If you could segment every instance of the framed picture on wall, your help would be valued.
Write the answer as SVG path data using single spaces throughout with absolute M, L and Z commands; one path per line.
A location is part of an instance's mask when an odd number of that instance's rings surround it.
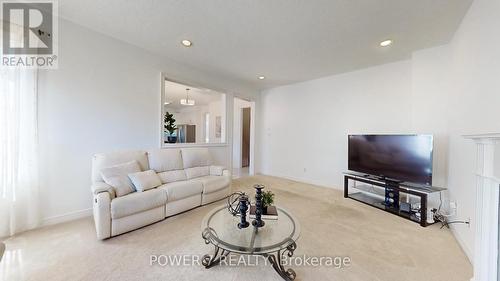
M 217 138 L 221 138 L 222 127 L 221 124 L 221 116 L 216 116 L 215 123 L 215 137 Z

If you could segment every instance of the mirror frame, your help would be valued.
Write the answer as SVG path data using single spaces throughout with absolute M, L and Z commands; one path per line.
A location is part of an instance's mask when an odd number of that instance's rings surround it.
M 229 110 L 229 106 L 228 102 L 231 97 L 226 91 L 222 90 L 209 86 L 205 86 L 198 84 L 200 83 L 185 82 L 175 79 L 168 75 L 164 72 L 161 72 L 161 78 L 160 82 L 161 86 L 160 95 L 159 125 L 159 142 L 160 148 L 171 148 L 194 147 L 213 147 L 228 146 L 228 124 L 229 118 L 228 114 Z M 225 109 L 224 107 L 225 120 L 226 122 L 222 125 L 225 126 L 226 133 L 223 142 L 217 143 L 175 143 L 173 144 L 169 143 L 165 143 L 164 125 L 163 120 L 164 116 L 165 88 L 165 80 L 172 82 L 177 83 L 196 88 L 205 88 L 213 90 L 225 95 Z

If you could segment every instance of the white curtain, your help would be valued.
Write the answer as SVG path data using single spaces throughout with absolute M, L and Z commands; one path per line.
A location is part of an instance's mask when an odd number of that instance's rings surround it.
M 38 208 L 39 198 L 38 157 L 37 114 L 37 70 L 31 69 L 10 69 L 0 68 L 0 237 L 9 236 L 38 226 L 40 222 L 40 216 Z M 22 39 L 18 32 L 17 40 Z

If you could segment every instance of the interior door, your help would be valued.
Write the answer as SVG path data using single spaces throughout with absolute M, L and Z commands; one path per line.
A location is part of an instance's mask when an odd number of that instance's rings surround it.
M 242 109 L 242 163 L 242 167 L 248 167 L 250 163 L 250 135 L 251 113 L 251 109 L 252 108 L 248 107 Z
M 196 141 L 196 125 L 187 125 L 186 130 L 186 142 L 189 143 L 195 143 Z

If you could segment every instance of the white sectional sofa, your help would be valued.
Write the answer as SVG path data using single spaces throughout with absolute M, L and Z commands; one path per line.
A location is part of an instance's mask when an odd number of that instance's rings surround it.
M 116 152 L 103 154 L 98 154 L 93 157 L 92 174 L 93 212 L 98 239 L 104 239 L 124 233 L 158 221 L 193 208 L 219 200 L 230 194 L 231 178 L 229 171 L 223 167 L 212 165 L 211 156 L 207 148 L 192 148 L 172 149 L 174 148 L 145 151 Z M 161 180 L 160 186 L 140 192 L 138 190 L 122 196 L 117 196 L 116 188 L 104 182 L 102 171 L 130 161 L 138 163 L 142 171 L 153 170 Z

